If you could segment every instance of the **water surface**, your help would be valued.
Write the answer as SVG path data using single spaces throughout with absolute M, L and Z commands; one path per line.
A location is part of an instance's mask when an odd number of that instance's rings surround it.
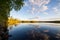
M 16 26 L 12 26 L 14 27 L 11 29 L 9 29 L 9 34 L 13 36 L 8 38 L 10 39 L 8 40 L 60 40 L 60 24 L 48 23 L 36 23 L 30 24 L 24 23 L 26 24 L 20 24 Z

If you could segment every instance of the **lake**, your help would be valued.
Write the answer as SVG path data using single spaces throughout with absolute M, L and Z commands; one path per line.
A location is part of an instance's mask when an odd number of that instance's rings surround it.
M 22 23 L 16 26 L 12 26 L 8 28 L 9 30 L 9 35 L 12 35 L 12 37 L 9 37 L 9 40 L 60 40 L 60 24 L 50 23 L 27 23 L 29 24 L 25 23 Z M 12 27 L 12 28 L 11 29 L 11 27 Z

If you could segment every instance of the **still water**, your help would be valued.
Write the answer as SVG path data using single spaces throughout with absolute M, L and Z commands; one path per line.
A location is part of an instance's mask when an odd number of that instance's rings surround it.
M 9 35 L 12 35 L 12 37 L 9 37 L 9 40 L 60 40 L 60 24 L 48 23 L 36 23 L 30 24 L 24 23 L 26 24 L 20 24 L 16 26 L 14 26 L 10 29 L 9 27 Z

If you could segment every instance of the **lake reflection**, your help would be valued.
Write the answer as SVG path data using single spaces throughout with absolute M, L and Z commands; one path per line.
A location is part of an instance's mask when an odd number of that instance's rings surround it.
M 37 23 L 35 24 L 24 24 L 16 25 L 18 26 L 11 28 L 13 29 L 9 29 L 9 34 L 13 36 L 8 38 L 10 39 L 8 40 L 60 40 L 60 24 L 47 23 Z

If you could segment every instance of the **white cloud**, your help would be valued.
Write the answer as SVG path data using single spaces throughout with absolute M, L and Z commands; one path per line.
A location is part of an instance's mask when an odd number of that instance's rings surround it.
M 25 2 L 24 6 L 29 6 L 27 2 Z
M 43 13 L 46 15 L 48 15 L 48 13 L 46 12 Z
M 40 16 L 35 16 L 37 17 L 29 18 L 29 20 L 40 20 Z
M 33 6 L 32 10 L 34 11 L 35 9 Z
M 57 7 L 54 7 L 53 9 L 56 13 L 58 11 Z
M 41 6 L 42 5 L 48 4 L 50 1 L 51 0 L 29 0 L 29 2 L 33 5 Z
M 43 5 L 41 10 L 44 11 L 48 9 L 48 6 Z
M 59 14 L 60 14 L 60 0 L 57 0 L 58 2 L 56 6 L 54 7 L 53 8 L 54 13 Z
M 60 15 L 60 10 L 59 6 L 55 7 L 54 6 L 53 10 L 56 15 Z
M 29 8 L 31 5 L 31 10 L 29 10 L 32 14 L 36 12 L 37 13 L 43 12 L 47 10 L 48 8 L 49 7 L 45 5 L 47 4 L 51 1 L 49 0 L 29 0 L 29 3 L 25 4 L 28 5 Z

